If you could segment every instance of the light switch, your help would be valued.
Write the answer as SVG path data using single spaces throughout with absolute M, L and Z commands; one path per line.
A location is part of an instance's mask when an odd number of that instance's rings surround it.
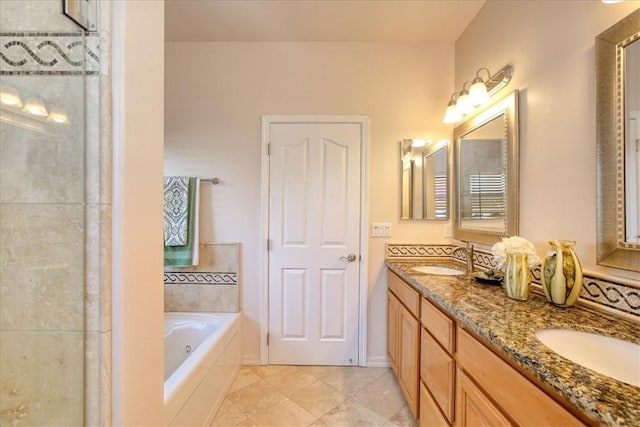
M 371 232 L 372 237 L 390 237 L 391 235 L 391 223 L 372 223 L 372 234 Z

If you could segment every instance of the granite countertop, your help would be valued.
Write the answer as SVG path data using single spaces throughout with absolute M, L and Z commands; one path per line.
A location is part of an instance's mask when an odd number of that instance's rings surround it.
M 603 313 L 599 313 L 577 306 L 570 308 L 556 307 L 547 302 L 543 296 L 532 292 L 528 301 L 517 301 L 507 298 L 502 287 L 480 284 L 468 275 L 456 276 L 430 275 L 413 271 L 412 267 L 429 264 L 451 266 L 464 269 L 460 264 L 418 260 L 398 261 L 387 259 L 387 267 L 425 296 L 437 304 L 460 323 L 480 337 L 496 351 L 573 405 L 588 418 L 601 425 L 622 426 L 640 426 L 640 388 L 622 382 L 583 367 L 560 356 L 541 343 L 535 336 L 536 330 L 551 328 L 566 328 L 597 333 L 640 343 L 640 328 L 637 323 Z

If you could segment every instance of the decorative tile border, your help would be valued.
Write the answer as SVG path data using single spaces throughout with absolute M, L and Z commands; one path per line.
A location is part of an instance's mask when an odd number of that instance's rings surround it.
M 238 285 L 238 273 L 218 272 L 164 272 L 164 284 L 202 285 Z
M 606 279 L 594 277 L 585 273 L 580 299 L 589 302 L 597 308 L 635 319 L 640 320 L 640 288 L 616 281 L 615 278 Z M 465 261 L 461 253 L 452 254 L 453 249 L 458 246 L 448 245 L 388 244 L 386 246 L 386 258 L 398 260 L 404 259 L 411 260 L 422 258 L 436 258 L 449 257 L 461 262 Z M 496 268 L 496 264 L 491 254 L 477 249 L 474 253 L 474 262 L 476 266 L 483 268 Z M 538 286 L 542 285 L 541 265 L 538 265 L 532 269 L 532 283 Z
M 58 33 L 36 32 L 18 32 L 16 33 L 0 33 L 0 75 L 98 75 L 100 70 L 99 51 L 99 33 Z

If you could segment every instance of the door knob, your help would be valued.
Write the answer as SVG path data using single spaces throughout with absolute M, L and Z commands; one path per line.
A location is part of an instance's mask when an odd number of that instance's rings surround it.
M 357 256 L 354 254 L 352 253 L 345 257 L 340 257 L 341 260 L 345 260 L 350 262 L 354 262 L 356 260 Z

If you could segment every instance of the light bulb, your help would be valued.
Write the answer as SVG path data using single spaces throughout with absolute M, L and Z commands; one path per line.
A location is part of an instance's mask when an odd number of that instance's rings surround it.
M 52 108 L 49 114 L 48 119 L 48 120 L 52 121 L 56 123 L 64 124 L 68 123 L 68 117 L 66 113 L 63 109 L 59 108 Z
M 478 106 L 486 102 L 490 99 L 486 86 L 481 78 L 476 78 L 471 86 L 469 91 L 469 95 L 471 102 L 474 106 Z
M 416 148 L 420 148 L 425 146 L 427 142 L 426 140 L 422 139 L 412 139 L 412 147 Z
M 43 101 L 39 99 L 35 98 L 27 98 L 23 111 L 39 117 L 47 117 L 48 113 Z
M 460 92 L 460 96 L 457 99 L 457 110 L 461 116 L 468 114 L 474 110 L 474 107 L 467 91 L 464 90 Z
M 443 122 L 448 124 L 452 123 L 456 123 L 462 119 L 462 115 L 458 112 L 455 101 L 450 101 L 446 109 L 445 114 L 443 121 Z
M 0 103 L 10 107 L 21 108 L 23 104 L 18 93 L 14 88 L 4 86 L 0 88 Z

